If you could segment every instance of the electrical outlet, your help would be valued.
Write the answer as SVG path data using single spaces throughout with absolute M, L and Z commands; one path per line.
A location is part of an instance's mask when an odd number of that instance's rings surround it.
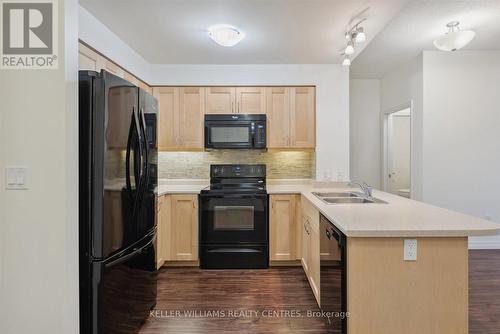
M 416 261 L 417 259 L 417 240 L 415 239 L 404 239 L 404 261 Z

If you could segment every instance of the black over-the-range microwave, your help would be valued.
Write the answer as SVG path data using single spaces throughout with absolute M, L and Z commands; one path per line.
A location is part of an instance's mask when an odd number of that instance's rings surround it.
M 205 115 L 205 148 L 210 149 L 266 149 L 266 115 L 256 114 L 213 114 L 211 115 Z

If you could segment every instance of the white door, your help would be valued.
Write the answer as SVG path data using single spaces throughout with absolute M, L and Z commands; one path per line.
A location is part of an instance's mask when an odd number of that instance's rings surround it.
M 409 198 L 411 185 L 411 116 L 409 109 L 390 114 L 388 120 L 388 168 L 387 183 L 389 192 Z

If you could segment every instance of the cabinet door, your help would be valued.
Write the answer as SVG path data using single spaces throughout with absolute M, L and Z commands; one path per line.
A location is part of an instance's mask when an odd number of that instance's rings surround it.
M 205 114 L 229 114 L 234 113 L 236 109 L 235 104 L 235 87 L 208 87 L 205 89 L 206 93 L 206 103 Z
M 143 81 L 139 81 L 138 86 L 139 87 L 148 93 L 152 95 L 153 95 L 153 88 L 149 86 L 145 83 Z
M 204 113 L 205 103 L 204 88 L 196 87 L 184 87 L 180 89 L 180 104 L 179 127 L 179 146 L 186 148 L 203 148 L 204 120 Z
M 310 250 L 310 239 L 309 235 L 310 233 L 309 220 L 308 216 L 304 214 L 302 217 L 302 256 L 301 260 L 303 268 L 307 276 L 309 277 L 310 265 L 309 266 Z
M 291 139 L 290 146 L 298 148 L 315 148 L 315 91 L 314 87 L 295 87 L 291 89 L 290 115 L 291 131 Z
M 196 195 L 171 195 L 171 236 L 170 240 L 172 247 L 172 259 L 177 260 L 190 261 L 198 259 L 198 201 Z
M 158 117 L 158 145 L 160 150 L 175 148 L 178 146 L 179 102 L 179 88 L 173 87 L 156 87 L 154 90 L 154 95 L 158 101 L 159 114 Z
M 310 284 L 317 301 L 318 305 L 320 305 L 320 250 L 319 227 L 319 211 L 316 216 L 311 218 L 310 222 L 309 247 L 309 278 Z
M 244 114 L 266 114 L 266 89 L 262 87 L 236 87 L 236 112 Z
M 165 229 L 165 224 L 166 222 L 164 218 L 166 211 L 164 205 L 166 196 L 160 196 L 157 200 L 157 214 L 156 218 L 157 222 L 156 257 L 156 265 L 157 269 L 161 267 L 164 263 L 166 259 L 165 256 L 165 250 L 167 243 L 167 237 Z
M 270 199 L 271 203 L 270 220 L 270 260 L 295 260 L 295 248 L 296 244 L 295 229 L 296 231 L 295 222 L 296 203 L 294 195 L 271 195 Z
M 95 51 L 80 43 L 79 46 L 79 70 L 86 70 L 99 71 L 104 67 L 105 59 Z
M 121 67 L 114 63 L 106 59 L 105 63 L 104 64 L 104 69 L 109 72 L 119 77 L 124 78 L 125 74 L 125 72 Z
M 273 87 L 271 88 L 267 88 L 267 117 L 268 139 L 268 148 L 284 148 L 289 147 L 290 125 L 290 88 L 286 87 Z
M 138 78 L 128 72 L 124 72 L 124 74 L 123 78 L 136 86 L 138 86 L 139 88 L 140 80 Z

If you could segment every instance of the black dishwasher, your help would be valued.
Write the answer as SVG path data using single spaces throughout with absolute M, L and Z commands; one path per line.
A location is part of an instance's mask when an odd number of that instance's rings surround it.
M 325 217 L 321 214 L 320 223 L 320 269 L 321 309 L 326 314 L 331 333 L 347 333 L 347 319 L 346 258 L 346 236 Z

